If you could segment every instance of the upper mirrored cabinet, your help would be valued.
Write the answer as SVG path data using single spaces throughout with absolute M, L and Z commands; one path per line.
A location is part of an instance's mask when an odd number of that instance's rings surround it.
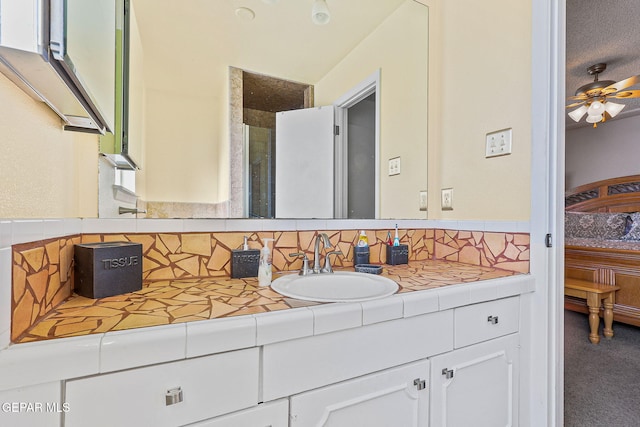
M 65 122 L 65 129 L 70 130 L 99 133 L 113 132 L 115 127 L 116 15 L 116 0 L 0 0 L 0 71 L 34 98 L 45 103 L 55 111 Z

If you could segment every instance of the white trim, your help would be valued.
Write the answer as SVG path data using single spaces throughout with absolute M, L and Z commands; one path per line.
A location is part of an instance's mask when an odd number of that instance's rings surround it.
M 335 153 L 335 208 L 334 217 L 347 218 L 346 195 L 346 143 L 348 136 L 346 122 L 346 110 L 371 94 L 375 93 L 375 175 L 375 219 L 380 217 L 380 126 L 381 70 L 377 70 L 349 90 L 333 103 L 336 113 L 334 123 L 340 127 L 340 134 L 335 139 L 336 148 Z
M 532 1 L 532 112 L 531 116 L 532 136 L 531 197 L 531 273 L 536 279 L 536 292 L 530 295 L 529 303 L 524 311 L 525 323 L 531 326 L 523 331 L 523 345 L 527 346 L 523 354 L 523 374 L 527 376 L 521 383 L 530 390 L 530 396 L 523 419 L 531 426 L 544 425 L 551 427 L 563 426 L 563 290 L 561 285 L 563 272 L 563 247 L 562 204 L 564 173 L 564 109 L 562 104 L 564 92 L 565 49 L 564 0 Z M 554 240 L 552 248 L 547 248 L 544 243 L 546 233 L 551 233 Z

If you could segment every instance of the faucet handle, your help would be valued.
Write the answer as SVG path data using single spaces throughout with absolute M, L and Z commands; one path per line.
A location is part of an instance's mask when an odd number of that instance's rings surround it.
M 333 271 L 330 260 L 330 255 L 342 255 L 342 253 L 339 249 L 335 251 L 331 251 L 327 253 L 326 252 L 324 266 L 322 270 L 322 272 L 331 273 L 333 273 Z
M 290 253 L 289 256 L 292 257 L 302 257 L 303 259 L 303 264 L 302 268 L 298 274 L 303 276 L 308 274 L 312 271 L 309 267 L 309 260 L 306 253 L 302 252 L 297 252 L 299 253 Z

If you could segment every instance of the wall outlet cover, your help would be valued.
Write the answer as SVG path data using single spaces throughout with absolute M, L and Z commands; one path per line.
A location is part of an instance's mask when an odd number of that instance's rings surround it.
M 388 167 L 389 167 L 388 175 L 390 176 L 399 175 L 400 173 L 400 157 L 397 157 L 389 159 Z
M 445 188 L 443 190 L 442 188 L 441 198 L 441 202 L 442 210 L 453 210 L 452 201 L 453 188 Z

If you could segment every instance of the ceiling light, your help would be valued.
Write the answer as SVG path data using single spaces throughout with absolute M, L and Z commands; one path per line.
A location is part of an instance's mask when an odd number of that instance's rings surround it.
M 600 115 L 605 111 L 603 103 L 599 101 L 595 101 L 590 104 L 590 105 L 587 112 L 589 116 L 595 116 Z
M 236 9 L 235 8 L 235 12 L 236 16 L 242 20 L 246 21 L 250 21 L 254 19 L 255 15 L 254 11 L 248 8 L 244 7 L 240 7 Z
M 620 104 L 611 102 L 606 102 L 605 105 L 605 109 L 606 111 L 612 118 L 616 116 L 625 106 L 624 104 Z
M 594 124 L 599 122 L 602 121 L 603 117 L 602 114 L 598 114 L 600 115 L 588 115 L 586 121 L 588 123 L 592 123 Z
M 579 107 L 567 114 L 575 121 L 579 122 L 584 115 L 587 115 L 586 122 L 593 123 L 596 128 L 596 123 L 603 122 L 609 118 L 615 117 L 625 106 L 624 104 L 619 104 L 608 101 L 613 99 L 640 98 L 640 90 L 624 90 L 640 84 L 640 75 L 632 76 L 618 82 L 599 80 L 598 76 L 606 69 L 606 63 L 600 63 L 590 66 L 587 70 L 588 73 L 594 76 L 594 81 L 582 86 L 576 90 L 575 95 L 567 99 L 572 102 L 566 108 Z
M 323 25 L 327 24 L 330 20 L 330 13 L 327 4 L 325 0 L 314 0 L 312 7 L 312 11 L 311 15 L 313 23 L 317 25 Z
M 575 122 L 579 122 L 582 117 L 586 114 L 588 109 L 585 105 L 580 106 L 580 107 L 573 111 L 568 113 L 568 114 Z

